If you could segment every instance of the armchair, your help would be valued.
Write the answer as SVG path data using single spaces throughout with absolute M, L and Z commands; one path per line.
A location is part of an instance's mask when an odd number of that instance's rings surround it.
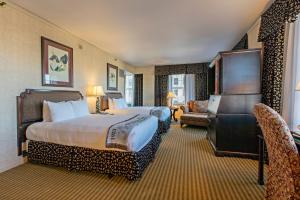
M 205 101 L 190 101 L 186 104 L 188 105 L 180 106 L 180 108 L 183 112 L 183 115 L 181 115 L 180 120 L 181 128 L 184 124 L 188 125 L 192 125 L 206 127 L 209 125 L 208 113 L 207 108 L 208 110 L 208 102 L 207 100 Z

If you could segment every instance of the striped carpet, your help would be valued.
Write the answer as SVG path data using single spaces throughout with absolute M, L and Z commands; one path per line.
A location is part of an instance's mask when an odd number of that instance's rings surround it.
M 159 200 L 194 200 L 198 199 L 207 200 L 250 200 L 263 199 L 264 188 L 257 185 L 256 181 L 257 175 L 257 161 L 245 159 L 215 157 L 209 144 L 205 138 L 206 130 L 188 127 L 181 129 L 179 125 L 173 124 L 170 130 L 164 137 L 156 158 L 154 162 L 150 164 L 141 180 L 134 182 L 127 181 L 125 178 L 118 177 L 114 177 L 110 179 L 107 176 L 93 173 L 83 172 L 70 172 L 60 168 L 28 164 L 23 165 L 0 174 L 0 200 L 29 199 L 46 199 L 65 200 L 86 199 L 90 200 L 95 199 L 111 200 L 118 199 L 131 200 L 135 199 L 142 200 L 152 199 Z

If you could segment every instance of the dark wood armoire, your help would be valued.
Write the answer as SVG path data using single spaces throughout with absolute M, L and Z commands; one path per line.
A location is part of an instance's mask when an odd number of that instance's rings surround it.
M 261 102 L 261 85 L 262 55 L 260 49 L 246 49 L 244 50 L 220 52 L 212 62 L 210 65 L 208 77 L 208 84 L 209 94 L 211 94 L 211 99 L 218 97 L 218 108 L 211 118 L 211 122 L 208 128 L 208 132 L 207 137 L 212 145 L 216 155 L 221 156 L 232 156 L 253 157 L 257 157 L 258 153 L 258 140 L 257 135 L 259 131 L 253 112 L 253 108 L 255 104 Z

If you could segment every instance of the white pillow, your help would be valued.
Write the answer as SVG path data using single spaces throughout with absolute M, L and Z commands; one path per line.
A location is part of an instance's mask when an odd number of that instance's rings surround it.
M 109 98 L 108 99 L 108 109 L 114 109 L 114 104 L 113 99 Z
M 74 111 L 75 116 L 78 117 L 89 115 L 90 113 L 89 114 L 88 104 L 86 100 L 79 100 L 77 101 L 70 101 L 71 104 Z
M 51 116 L 49 108 L 48 103 L 45 99 L 43 102 L 43 121 L 46 122 L 51 122 L 52 120 L 51 121 Z
M 114 107 L 114 109 L 120 109 L 127 108 L 128 107 L 124 98 L 121 98 L 117 99 L 113 99 Z
M 56 103 L 52 102 L 48 102 L 49 110 L 50 110 L 51 118 L 53 122 L 57 122 L 66 120 L 71 119 L 76 117 L 76 116 L 72 107 L 72 104 L 69 102 L 60 102 Z

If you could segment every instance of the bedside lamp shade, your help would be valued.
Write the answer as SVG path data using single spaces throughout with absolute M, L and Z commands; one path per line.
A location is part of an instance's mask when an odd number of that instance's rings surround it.
M 104 96 L 105 94 L 102 86 L 95 86 L 93 92 L 93 96 Z
M 105 94 L 102 86 L 94 86 L 92 90 L 88 95 L 91 96 L 97 97 L 96 104 L 96 113 L 100 113 L 101 112 L 100 105 L 100 98 L 101 96 L 105 96 Z
M 167 98 L 176 98 L 176 95 L 171 91 L 169 91 L 167 95 Z
M 173 105 L 173 98 L 176 98 L 176 95 L 171 91 L 169 91 L 167 95 L 167 99 L 169 99 L 169 103 L 168 103 L 171 108 Z
M 300 81 L 299 81 L 296 86 L 296 91 L 300 91 Z

